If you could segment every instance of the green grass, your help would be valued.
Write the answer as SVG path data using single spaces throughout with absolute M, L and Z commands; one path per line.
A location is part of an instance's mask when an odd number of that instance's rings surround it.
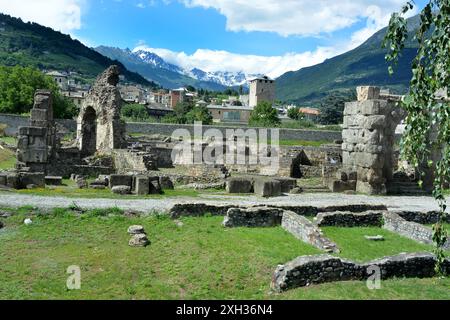
M 16 137 L 2 136 L 4 137 L 0 137 L 0 141 L 2 141 L 10 145 L 15 146 L 17 145 L 17 139 Z
M 16 158 L 15 154 L 11 150 L 5 149 L 0 149 L 0 170 L 6 170 L 13 169 L 15 166 L 16 162 Z
M 5 228 L 0 231 L 0 296 L 4 299 L 376 299 L 448 299 L 449 278 L 441 279 L 398 279 L 383 281 L 381 290 L 369 291 L 363 282 L 356 281 L 326 284 L 292 290 L 282 294 L 270 294 L 269 285 L 273 271 L 278 264 L 284 263 L 300 255 L 317 254 L 318 250 L 297 240 L 279 227 L 273 228 L 246 228 L 224 229 L 221 224 L 223 217 L 182 218 L 183 226 L 179 227 L 175 222 L 164 216 L 133 218 L 121 216 L 119 209 L 105 210 L 93 210 L 79 216 L 65 209 L 55 209 L 51 215 L 45 215 L 27 206 L 18 210 L 16 215 L 4 220 Z M 143 224 L 152 243 L 148 248 L 132 248 L 128 246 L 129 236 L 126 231 L 131 224 Z M 66 268 L 77 264 L 81 269 L 81 290 L 68 291 L 65 286 L 67 278 Z M 340 243 L 348 256 L 361 257 L 361 246 L 346 247 L 346 243 Z M 393 247 L 396 252 L 404 251 L 400 246 L 404 242 L 383 243 L 387 247 Z M 22 222 L 27 216 L 33 219 L 33 225 L 25 226 Z M 371 253 L 370 257 L 385 253 L 382 249 Z M 357 229 L 342 229 L 343 235 Z
M 79 189 L 73 181 L 65 179 L 63 182 L 63 186 L 46 186 L 45 188 L 29 189 L 9 191 L 23 194 L 41 196 L 50 196 L 57 197 L 61 196 L 71 198 L 90 198 L 123 199 L 133 200 L 134 199 L 157 199 L 171 197 L 195 197 L 199 196 L 199 192 L 191 189 L 164 190 L 164 194 L 158 195 L 149 195 L 145 196 L 131 195 L 119 195 L 112 193 L 109 188 L 103 190 L 85 189 Z
M 315 141 L 297 140 L 280 140 L 279 143 L 282 146 L 308 146 L 319 147 L 325 144 L 329 144 L 333 142 L 323 140 L 319 141 Z
M 346 258 L 361 262 L 367 261 L 386 256 L 395 255 L 401 252 L 413 252 L 432 251 L 432 246 L 421 244 L 381 228 L 371 227 L 347 228 L 333 227 L 321 227 L 325 235 L 336 243 L 337 243 L 341 251 L 340 256 Z M 383 241 L 369 241 L 364 238 L 365 235 L 373 236 L 378 235 L 384 236 L 385 240 Z

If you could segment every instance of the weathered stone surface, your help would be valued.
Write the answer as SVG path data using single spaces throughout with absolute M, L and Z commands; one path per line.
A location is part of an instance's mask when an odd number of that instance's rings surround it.
M 280 182 L 281 192 L 284 193 L 290 193 L 291 190 L 297 187 L 297 179 L 291 178 L 276 177 L 273 179 Z
M 391 256 L 361 264 L 328 255 L 323 255 L 305 256 L 299 257 L 283 265 L 279 265 L 276 269 L 273 275 L 271 285 L 272 290 L 280 292 L 299 287 L 328 282 L 355 280 L 366 280 L 373 273 L 370 268 L 377 265 L 381 271 L 381 277 L 383 280 L 395 277 L 410 277 L 415 278 L 432 277 L 435 275 L 434 266 L 436 261 L 435 256 L 429 253 L 404 253 L 395 256 Z M 447 259 L 444 264 L 444 268 L 446 272 L 450 271 L 450 261 Z
M 7 184 L 7 175 L 5 174 L 0 174 L 0 186 L 6 186 Z
M 383 212 L 379 211 L 369 211 L 360 213 L 346 212 L 341 212 L 319 213 L 313 221 L 320 227 L 325 226 L 353 227 L 370 226 L 374 226 L 381 227 L 383 224 Z
M 46 176 L 45 179 L 45 183 L 46 185 L 61 186 L 63 178 L 59 176 Z
M 110 177 L 109 184 L 110 188 L 112 188 L 116 186 L 129 186 L 131 190 L 133 179 L 134 178 L 130 175 L 126 175 L 112 174 Z
M 151 244 L 146 234 L 136 234 L 135 235 L 134 234 L 129 242 L 129 246 L 136 247 L 145 247 Z
M 338 253 L 339 251 L 337 245 L 330 240 L 324 236 L 320 228 L 315 225 L 306 218 L 295 213 L 291 211 L 284 211 L 282 221 L 282 228 L 294 235 L 298 239 L 305 242 L 310 244 L 318 248 L 327 252 L 333 252 Z
M 118 66 L 111 66 L 100 75 L 85 98 L 77 121 L 77 143 L 80 150 L 85 156 L 92 155 L 97 152 L 104 153 L 110 152 L 114 149 L 119 149 L 125 145 L 125 125 L 120 119 L 120 115 L 122 103 L 120 92 L 117 86 L 119 79 L 119 70 Z
M 165 190 L 173 190 L 174 188 L 174 184 L 172 180 L 168 177 L 161 176 L 159 179 L 160 179 L 160 184 L 162 189 Z
M 79 189 L 83 189 L 88 188 L 88 183 L 86 179 L 86 178 L 79 176 L 78 178 L 77 176 L 76 183 Z
M 120 186 L 114 186 L 111 190 L 113 193 L 122 195 L 126 195 L 131 193 L 131 187 L 129 186 L 124 186 L 126 185 Z
M 281 224 L 282 214 L 283 216 L 283 210 L 273 208 L 263 207 L 255 207 L 253 208 L 244 209 L 238 208 L 230 208 L 227 213 L 226 217 L 224 218 L 223 225 L 225 227 L 271 227 L 276 226 Z
M 27 173 L 20 173 L 19 175 L 20 183 L 19 181 L 20 186 L 24 186 L 32 184 L 37 186 L 40 187 L 45 187 L 46 182 L 45 179 L 45 175 L 42 173 L 36 173 L 31 172 Z
M 436 211 L 389 211 L 399 215 L 402 218 L 410 222 L 415 222 L 421 224 L 434 224 L 438 221 L 440 212 Z M 450 216 L 448 213 L 445 220 L 448 223 L 450 223 Z
M 242 194 L 247 193 L 252 193 L 254 189 L 253 188 L 253 182 L 251 179 L 247 178 L 229 178 L 227 181 L 226 187 L 226 191 L 229 193 L 233 194 L 242 193 Z
M 162 189 L 159 181 L 159 177 L 150 177 L 149 180 L 150 181 L 149 186 L 149 193 L 152 194 L 160 194 L 162 193 Z
M 385 212 L 383 215 L 384 224 L 383 227 L 388 230 L 399 234 L 410 239 L 426 244 L 433 244 L 433 232 L 431 228 L 427 227 L 415 222 L 411 222 L 407 221 L 394 212 Z M 450 240 L 448 239 L 444 245 L 444 248 L 450 249 Z
M 137 178 L 136 176 L 135 187 L 135 193 L 138 195 L 148 195 L 150 192 L 150 182 L 148 177 L 138 176 Z
M 290 194 L 299 194 L 303 193 L 303 189 L 300 187 L 297 187 L 293 188 L 290 192 Z
M 380 95 L 380 89 L 379 87 L 369 86 L 360 86 L 358 87 L 357 88 L 357 100 L 360 101 L 364 101 L 368 100 L 379 99 Z
M 129 227 L 127 232 L 132 235 L 139 234 L 145 234 L 145 231 L 143 226 L 139 225 L 133 225 Z
M 281 184 L 279 181 L 275 180 L 268 180 L 264 179 L 260 178 L 262 179 L 256 179 L 254 183 L 254 188 L 255 194 L 256 194 L 263 197 L 276 197 L 281 195 Z
M 349 190 L 355 190 L 356 188 L 356 181 L 351 181 L 333 180 L 335 181 L 331 181 L 329 185 L 329 189 L 333 192 L 343 192 Z

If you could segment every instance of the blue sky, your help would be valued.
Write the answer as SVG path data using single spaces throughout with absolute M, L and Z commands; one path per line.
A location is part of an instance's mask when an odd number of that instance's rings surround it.
M 158 54 L 168 61 L 186 68 L 198 67 L 206 71 L 243 71 L 249 73 L 263 73 L 276 77 L 287 71 L 319 63 L 326 59 L 354 48 L 387 24 L 390 14 L 400 8 L 406 0 L 199 0 L 22 0 L 18 1 L 0 0 L 0 11 L 20 17 L 26 21 L 34 21 L 72 35 L 89 46 L 105 45 L 124 48 L 149 50 Z M 426 0 L 419 0 L 416 10 L 421 9 Z

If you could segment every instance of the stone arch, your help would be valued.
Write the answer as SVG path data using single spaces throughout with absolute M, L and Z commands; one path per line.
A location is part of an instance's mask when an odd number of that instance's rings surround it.
M 94 108 L 89 105 L 84 111 L 81 116 L 80 144 L 80 150 L 83 155 L 87 156 L 92 155 L 96 152 L 97 148 L 97 114 Z

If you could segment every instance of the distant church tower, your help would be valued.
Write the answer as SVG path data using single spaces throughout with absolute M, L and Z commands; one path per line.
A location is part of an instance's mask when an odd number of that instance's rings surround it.
M 265 101 L 274 104 L 275 100 L 275 81 L 271 79 L 266 76 L 254 79 L 250 81 L 249 105 L 252 108 L 256 107 L 259 102 Z

